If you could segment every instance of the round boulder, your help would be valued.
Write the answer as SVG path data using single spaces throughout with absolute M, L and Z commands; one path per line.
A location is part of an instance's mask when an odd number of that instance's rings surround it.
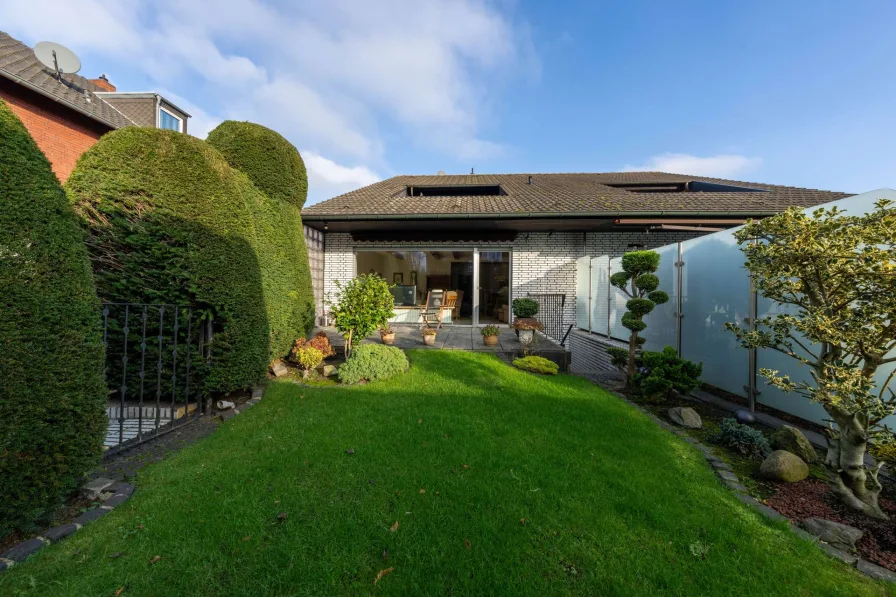
M 680 426 L 691 429 L 697 429 L 702 427 L 702 421 L 699 415 L 694 409 L 687 407 L 673 407 L 668 412 L 669 419 Z
M 777 450 L 784 450 L 792 453 L 798 456 L 804 461 L 808 463 L 817 461 L 817 455 L 815 449 L 799 429 L 789 425 L 784 425 L 771 436 L 770 441 L 773 448 Z
M 809 473 L 809 467 L 800 457 L 785 450 L 776 450 L 769 455 L 762 464 L 760 468 L 760 473 L 766 478 L 777 481 L 781 481 L 790 483 L 800 481 L 806 478 Z

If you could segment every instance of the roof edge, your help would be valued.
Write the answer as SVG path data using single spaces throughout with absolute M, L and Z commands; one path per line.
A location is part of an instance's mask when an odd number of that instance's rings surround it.
M 411 220 L 474 219 L 583 219 L 629 217 L 691 217 L 695 216 L 708 217 L 731 216 L 746 217 L 751 216 L 764 217 L 779 214 L 779 210 L 758 210 L 738 211 L 733 210 L 713 211 L 626 211 L 604 212 L 523 212 L 473 213 L 451 214 L 444 213 L 422 214 L 392 214 L 386 215 L 374 214 L 332 215 L 308 213 L 301 213 L 302 221 L 358 221 Z
M 51 94 L 41 88 L 18 76 L 1 69 L 0 70 L 0 75 L 37 93 L 55 102 L 65 106 L 83 115 L 112 129 L 116 129 L 120 128 L 103 119 L 84 110 L 65 99 Z M 97 98 L 108 105 L 110 105 L 101 98 Z

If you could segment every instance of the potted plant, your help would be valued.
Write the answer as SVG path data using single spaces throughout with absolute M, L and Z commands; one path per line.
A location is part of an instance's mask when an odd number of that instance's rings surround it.
M 528 298 L 517 298 L 512 301 L 512 310 L 515 320 L 526 319 L 533 319 L 539 313 L 539 304 L 534 299 Z M 522 328 L 518 328 L 514 325 L 517 335 L 520 336 L 520 331 L 523 331 Z M 532 336 L 530 333 L 529 340 L 531 343 Z M 522 342 L 527 343 L 521 339 Z
M 521 343 L 524 345 L 532 344 L 534 340 L 534 332 L 543 330 L 543 326 L 537 319 L 529 317 L 530 318 L 519 318 L 515 320 L 512 326 L 517 332 Z
M 394 329 L 388 326 L 385 326 L 380 329 L 380 334 L 383 344 L 387 345 L 391 345 L 394 343 L 395 335 Z
M 424 326 L 422 329 L 423 340 L 425 345 L 432 346 L 434 345 L 437 332 L 436 328 L 428 326 Z
M 500 329 L 495 325 L 488 325 L 480 329 L 481 334 L 483 338 L 484 344 L 488 346 L 493 346 L 497 345 L 498 341 L 498 337 L 500 333 Z

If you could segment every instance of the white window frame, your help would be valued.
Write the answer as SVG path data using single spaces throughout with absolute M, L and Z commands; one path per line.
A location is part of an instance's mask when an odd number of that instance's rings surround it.
M 178 128 L 177 132 L 183 132 L 183 119 L 178 116 L 171 111 L 160 106 L 159 109 L 160 114 L 159 115 L 159 128 L 163 128 L 161 126 L 161 113 L 163 112 L 167 114 L 178 121 Z

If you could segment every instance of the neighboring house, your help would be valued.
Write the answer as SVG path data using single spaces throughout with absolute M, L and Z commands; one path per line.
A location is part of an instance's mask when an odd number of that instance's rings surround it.
M 76 74 L 65 74 L 60 78 L 37 59 L 32 48 L 0 31 L 0 97 L 22 121 L 50 162 L 58 178 L 63 182 L 68 178 L 78 158 L 106 132 L 128 126 L 147 126 L 187 131 L 187 114 L 157 94 L 142 93 L 138 94 L 121 93 L 102 75 L 96 79 L 88 79 Z
M 418 323 L 420 306 L 430 289 L 456 290 L 462 295 L 460 307 L 454 313 L 454 323 L 474 325 L 511 322 L 510 303 L 515 298 L 537 295 L 543 310 L 539 317 L 549 323 L 554 336 L 561 336 L 576 320 L 576 259 L 586 255 L 618 256 L 636 248 L 652 248 L 742 224 L 747 218 L 773 215 L 791 206 L 812 206 L 849 196 L 841 193 L 656 172 L 609 173 L 397 176 L 303 209 L 310 258 L 324 263 L 313 274 L 320 316 L 327 312 L 323 297 L 336 291 L 335 281 L 344 282 L 361 273 L 376 272 L 397 285 L 395 322 Z

